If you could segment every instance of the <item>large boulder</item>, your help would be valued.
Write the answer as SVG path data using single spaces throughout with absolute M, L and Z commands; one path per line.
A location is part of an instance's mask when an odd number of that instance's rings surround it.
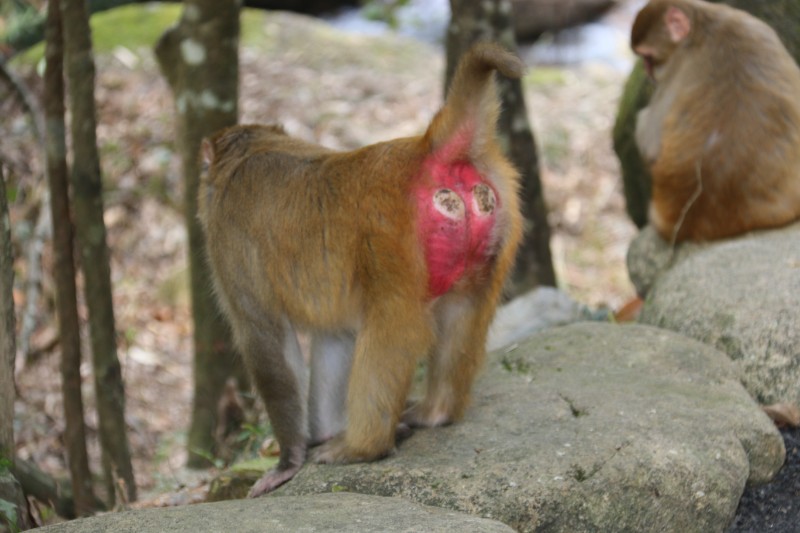
M 761 483 L 770 479 L 783 463 L 784 449 L 780 435 L 739 383 L 738 373 L 725 355 L 708 346 L 667 331 L 640 325 L 621 326 L 604 323 L 579 323 L 546 331 L 491 355 L 486 373 L 475 387 L 474 402 L 463 421 L 445 428 L 420 430 L 399 445 L 397 453 L 381 462 L 340 466 L 309 465 L 271 497 L 345 491 L 398 497 L 499 520 L 520 531 L 656 531 L 705 532 L 723 531 L 732 518 L 746 482 Z
M 629 254 L 630 277 L 638 279 L 637 285 L 645 286 L 647 298 L 639 321 L 678 332 L 713 346 L 728 354 L 738 368 L 745 387 L 759 401 L 764 403 L 787 402 L 800 406 L 800 267 L 800 223 L 782 229 L 753 233 L 739 238 L 702 245 L 681 245 L 673 251 L 650 230 L 637 237 Z
M 499 522 L 451 511 L 424 506 L 400 499 L 342 493 L 302 497 L 248 499 L 165 508 L 146 509 L 114 513 L 72 521 L 43 528 L 38 531 L 50 533 L 98 533 L 105 532 L 126 533 L 224 533 L 321 531 L 406 532 L 412 531 L 449 533 L 455 530 L 504 533 L 513 531 Z

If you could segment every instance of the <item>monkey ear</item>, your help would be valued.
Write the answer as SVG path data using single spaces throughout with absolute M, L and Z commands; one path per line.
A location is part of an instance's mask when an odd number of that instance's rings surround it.
M 424 138 L 433 156 L 445 163 L 463 159 L 479 159 L 489 145 L 496 142 L 496 125 L 500 105 L 493 77 L 495 69 L 510 78 L 519 78 L 525 67 L 518 57 L 496 44 L 484 42 L 474 46 L 464 55 L 454 75 L 445 104 L 430 124 Z
M 205 169 L 209 168 L 215 157 L 214 148 L 214 144 L 207 138 L 203 138 L 201 145 L 201 159 L 202 167 Z
M 670 6 L 664 16 L 664 21 L 668 31 L 669 36 L 673 43 L 679 43 L 688 36 L 691 30 L 691 21 L 687 14 L 680 9 L 674 6 Z

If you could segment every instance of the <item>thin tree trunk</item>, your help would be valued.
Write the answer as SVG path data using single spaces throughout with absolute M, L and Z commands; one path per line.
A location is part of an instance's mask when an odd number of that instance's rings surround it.
M 100 437 L 109 503 L 114 502 L 118 494 L 125 504 L 136 499 L 136 490 L 128 443 L 124 413 L 125 397 L 120 365 L 117 355 L 109 260 L 103 212 L 102 183 L 96 137 L 96 113 L 94 95 L 95 69 L 91 45 L 91 38 L 86 0 L 63 0 L 61 9 L 64 34 L 66 69 L 70 89 L 71 127 L 73 146 L 73 162 L 71 178 L 75 219 L 85 283 L 85 293 L 88 309 Z
M 11 523 L 11 530 L 30 528 L 26 499 L 19 483 L 13 473 L 15 451 L 13 426 L 15 393 L 14 374 L 16 345 L 15 338 L 16 323 L 14 302 L 12 293 L 14 278 L 10 225 L 6 195 L 6 188 L 1 165 L 0 166 L 0 460 L 11 462 L 11 469 L 0 468 L 0 498 L 13 505 L 15 516 L 9 516 L 0 511 L 0 531 L 4 529 L 6 519 Z
M 15 312 L 12 292 L 14 279 L 13 260 L 10 233 L 10 223 L 7 204 L 5 182 L 0 164 L 0 184 L 2 188 L 0 196 L 0 258 L 0 458 L 12 459 L 14 455 L 14 433 L 13 429 L 15 390 L 14 379 L 15 347 Z
M 517 295 L 539 285 L 554 286 L 556 281 L 549 244 L 550 232 L 539 173 L 538 159 L 532 130 L 528 121 L 521 81 L 497 77 L 502 104 L 498 127 L 506 152 L 522 176 L 521 204 L 526 223 L 526 234 L 518 254 L 511 280 L 510 295 Z M 509 0 L 489 0 L 478 2 L 470 0 L 450 0 L 452 14 L 446 40 L 447 64 L 445 87 L 448 87 L 459 58 L 475 42 L 481 40 L 491 40 L 499 43 L 511 50 L 517 49 L 511 21 L 512 8 Z
M 173 90 L 178 116 L 178 143 L 180 147 L 185 185 L 185 216 L 189 237 L 189 255 L 195 354 L 194 375 L 195 387 L 191 425 L 188 441 L 190 467 L 208 467 L 207 457 L 214 454 L 214 437 L 217 405 L 228 376 L 241 373 L 240 366 L 233 352 L 229 329 L 223 320 L 211 290 L 211 277 L 207 261 L 202 231 L 197 218 L 197 193 L 200 173 L 199 154 L 202 138 L 236 123 L 238 114 L 238 51 L 240 2 L 233 0 L 186 0 L 181 21 L 163 35 L 156 46 L 156 55 L 162 72 Z
M 49 0 L 46 27 L 44 90 L 46 151 L 46 166 L 51 198 L 50 206 L 53 228 L 54 274 L 61 355 L 62 390 L 65 416 L 65 432 L 64 436 L 71 479 L 75 510 L 79 516 L 90 514 L 93 510 L 95 498 L 93 493 L 87 452 L 80 370 L 81 360 L 81 350 L 73 249 L 74 233 L 69 206 L 68 173 L 66 160 L 63 64 L 63 36 L 61 23 L 60 0 Z

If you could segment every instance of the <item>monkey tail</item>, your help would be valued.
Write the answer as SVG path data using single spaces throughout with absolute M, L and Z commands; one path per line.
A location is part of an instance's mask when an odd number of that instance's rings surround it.
M 465 89 L 478 89 L 489 82 L 492 73 L 495 69 L 508 78 L 516 79 L 522 76 L 524 69 L 522 61 L 514 54 L 497 44 L 490 42 L 478 42 L 469 49 L 461 61 L 452 81 L 449 95 L 465 93 Z
M 517 56 L 500 46 L 489 42 L 479 42 L 471 47 L 462 58 L 452 80 L 444 106 L 433 120 L 425 135 L 433 152 L 438 153 L 446 160 L 455 160 L 465 158 L 469 156 L 478 157 L 486 143 L 494 140 L 500 104 L 495 86 L 493 74 L 495 70 L 512 79 L 520 78 L 524 70 L 524 64 Z

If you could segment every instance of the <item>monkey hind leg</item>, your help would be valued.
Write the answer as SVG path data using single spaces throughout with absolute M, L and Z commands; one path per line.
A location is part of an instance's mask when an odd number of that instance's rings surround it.
M 403 415 L 403 421 L 411 427 L 433 427 L 446 425 L 459 420 L 468 406 L 473 382 L 485 359 L 485 349 L 486 335 L 491 317 L 493 307 L 492 298 L 480 298 L 474 299 L 461 295 L 451 294 L 442 298 L 437 304 L 436 310 L 438 331 L 437 342 L 428 360 L 426 393 L 422 401 L 411 406 Z
M 416 364 L 419 358 L 428 352 L 433 341 L 429 315 L 422 301 L 417 305 L 403 305 L 393 307 L 386 302 L 398 301 L 391 298 L 386 298 L 375 304 L 379 309 L 371 309 L 364 325 L 357 338 L 347 394 L 347 423 L 345 432 L 316 449 L 312 456 L 314 461 L 324 463 L 346 463 L 376 460 L 389 454 L 394 448 L 397 428 L 406 400 Z
M 273 490 L 293 477 L 303 465 L 306 455 L 308 436 L 308 427 L 306 406 L 307 388 L 307 371 L 295 332 L 287 321 L 258 320 L 260 321 L 242 321 L 249 329 L 234 328 L 235 337 L 253 381 L 264 402 L 273 433 L 280 447 L 279 465 L 265 474 L 252 488 L 248 496 L 259 496 Z
M 337 333 L 318 332 L 313 334 L 311 349 L 311 369 L 309 403 L 310 444 L 314 446 L 329 440 L 345 429 L 346 421 L 346 401 L 348 382 L 355 342 L 354 334 L 348 331 Z

